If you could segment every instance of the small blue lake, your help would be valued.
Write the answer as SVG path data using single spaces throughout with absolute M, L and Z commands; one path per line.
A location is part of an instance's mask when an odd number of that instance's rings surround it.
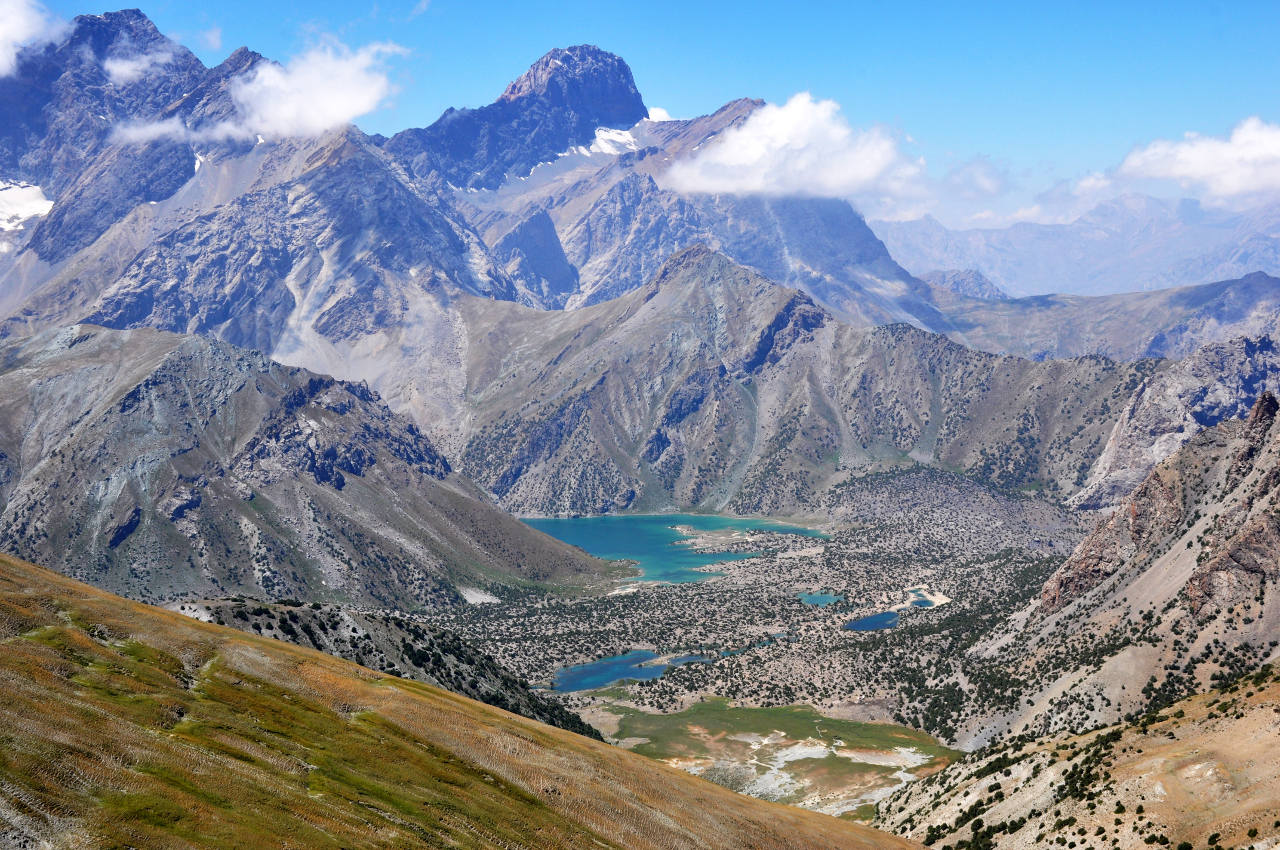
M 710 659 L 697 655 L 688 655 L 675 658 L 666 663 L 647 663 L 658 657 L 654 652 L 646 650 L 634 650 L 621 655 L 604 658 L 593 662 L 560 669 L 555 673 L 553 688 L 557 691 L 579 691 L 600 688 L 626 679 L 639 680 L 649 680 L 661 677 L 668 667 L 695 662 L 704 662 Z
M 844 628 L 856 631 L 872 631 L 893 628 L 898 624 L 899 616 L 898 611 L 887 611 L 863 617 L 845 624 Z
M 752 557 L 758 553 L 701 553 L 680 542 L 687 539 L 672 526 L 688 526 L 698 531 L 763 530 L 820 538 L 825 536 L 816 530 L 765 520 L 711 515 L 672 514 L 638 515 L 625 514 L 593 517 L 534 519 L 524 520 L 532 527 L 600 558 L 635 561 L 641 572 L 640 580 L 675 583 L 698 581 L 718 573 L 697 571 L 701 567 Z
M 918 589 L 909 590 L 911 597 L 908 605 L 899 605 L 894 609 L 863 617 L 846 623 L 844 629 L 859 631 L 872 631 L 892 628 L 898 625 L 900 619 L 899 611 L 907 607 L 926 608 L 934 607 L 935 603 L 927 597 L 924 590 Z
M 844 595 L 825 593 L 812 593 L 801 592 L 797 596 L 801 601 L 807 604 L 819 607 L 824 607 L 833 603 L 844 599 Z

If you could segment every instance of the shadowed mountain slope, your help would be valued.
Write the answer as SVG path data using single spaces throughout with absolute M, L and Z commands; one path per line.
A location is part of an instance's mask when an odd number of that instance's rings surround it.
M 0 538 L 6 550 L 36 559 L 95 584 L 149 601 L 234 594 L 343 601 L 409 609 L 460 603 L 459 587 L 518 588 L 552 580 L 573 584 L 597 580 L 605 565 L 506 516 L 460 476 L 411 421 L 392 413 L 368 388 L 273 363 L 261 355 L 204 338 L 76 326 L 0 347 Z

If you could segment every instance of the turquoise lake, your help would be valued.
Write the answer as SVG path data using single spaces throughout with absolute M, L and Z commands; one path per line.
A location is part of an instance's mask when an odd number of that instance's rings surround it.
M 701 531 L 740 530 L 765 530 L 821 538 L 824 534 L 814 530 L 765 520 L 710 515 L 662 514 L 657 515 L 621 515 L 573 518 L 526 519 L 527 524 L 549 535 L 576 546 L 598 557 L 616 560 L 634 560 L 641 571 L 640 580 L 673 583 L 698 581 L 718 574 L 713 572 L 698 572 L 697 568 L 751 557 L 758 553 L 700 553 L 679 542 L 686 539 L 671 526 L 688 526 Z
M 844 599 L 843 595 L 824 593 L 811 593 L 801 592 L 797 596 L 802 602 L 819 607 L 824 607 L 833 603 Z
M 600 688 L 625 679 L 648 680 L 659 678 L 669 667 L 687 663 L 708 661 L 704 656 L 688 655 L 675 658 L 667 663 L 648 663 L 659 656 L 649 650 L 634 650 L 622 655 L 613 656 L 585 664 L 560 669 L 555 673 L 553 688 L 558 691 L 579 691 Z

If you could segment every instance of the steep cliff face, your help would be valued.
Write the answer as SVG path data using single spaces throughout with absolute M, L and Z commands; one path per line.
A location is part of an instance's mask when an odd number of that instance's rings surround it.
M 1203 617 L 1229 610 L 1236 604 L 1263 596 L 1280 577 L 1280 428 L 1275 424 L 1280 407 L 1274 394 L 1268 392 L 1263 394 L 1249 414 L 1221 484 L 1224 506 L 1206 531 L 1203 546 L 1187 588 L 1188 600 L 1197 615 Z
M 4 403 L 0 404 L 0 539 L 6 549 L 136 598 L 161 600 L 246 593 L 256 597 L 335 600 L 410 609 L 461 603 L 460 587 L 514 588 L 550 579 L 584 582 L 600 572 L 595 561 L 524 526 L 495 508 L 460 476 L 413 423 L 392 413 L 368 388 L 273 363 L 263 356 L 209 340 L 147 331 L 121 332 L 81 325 L 7 345 L 0 356 Z
M 1240 338 L 1207 345 L 1156 373 L 1139 387 L 1124 408 L 1082 490 L 1071 498 L 1072 504 L 1087 510 L 1114 506 L 1125 498 L 1158 462 L 1166 458 L 1200 430 L 1243 415 L 1264 390 L 1280 390 L 1280 352 L 1270 335 L 1257 338 Z
M 1187 597 L 1197 615 L 1210 603 L 1223 609 L 1244 597 L 1246 585 L 1254 595 L 1280 571 L 1280 548 L 1273 548 L 1278 528 L 1276 508 L 1280 484 L 1280 429 L 1274 428 L 1277 406 L 1275 394 L 1265 390 L 1244 419 L 1226 422 L 1192 439 L 1170 459 L 1157 466 L 1108 521 L 1090 536 L 1043 588 L 1042 605 L 1052 611 L 1080 597 L 1118 571 L 1145 561 L 1152 561 L 1172 547 L 1196 551 L 1196 567 L 1186 586 Z M 1193 526 L 1199 531 L 1194 541 L 1186 539 Z

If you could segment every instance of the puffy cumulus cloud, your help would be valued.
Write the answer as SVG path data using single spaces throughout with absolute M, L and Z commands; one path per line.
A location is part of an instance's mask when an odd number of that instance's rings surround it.
M 55 17 L 37 0 L 0 0 L 0 77 L 11 75 L 16 70 L 18 53 L 21 47 L 52 41 L 66 25 Z
M 841 116 L 839 104 L 830 100 L 816 100 L 807 91 L 793 96 L 784 105 L 767 104 L 753 112 L 743 123 L 727 130 L 688 159 L 675 162 L 661 180 L 670 189 L 691 193 L 789 195 L 858 199 L 861 206 L 887 209 L 919 201 L 928 191 L 919 185 L 924 173 L 923 160 L 906 156 L 895 136 L 882 128 L 856 130 Z
M 215 125 L 189 128 L 176 118 L 150 123 L 126 123 L 117 127 L 113 136 L 117 142 L 141 144 L 167 138 L 190 141 L 315 136 L 345 124 L 380 107 L 394 91 L 385 66 L 387 58 L 408 52 L 391 43 L 376 43 L 354 50 L 331 40 L 312 49 L 283 66 L 265 62 L 230 82 L 229 91 L 236 108 L 235 118 Z
M 128 56 L 117 56 L 106 59 L 103 63 L 103 68 L 110 82 L 118 86 L 126 85 L 137 81 L 153 69 L 161 67 L 172 61 L 174 54 L 171 49 L 165 48 L 156 51 Z
M 376 43 L 352 50 L 336 42 L 328 42 L 308 51 L 285 66 L 263 63 L 232 83 L 231 90 L 243 126 L 253 132 L 271 137 L 313 136 L 349 122 L 379 108 L 392 93 L 393 88 L 385 67 L 387 57 L 406 54 L 405 48 L 389 43 Z
M 1267 123 L 1255 116 L 1238 124 L 1227 138 L 1208 137 L 1190 133 L 1182 141 L 1159 140 L 1130 153 L 1121 164 L 1118 172 L 1125 177 L 1176 181 L 1185 189 L 1202 193 L 1207 200 L 1223 202 L 1251 199 L 1280 192 L 1280 126 Z
M 648 120 L 655 122 L 664 122 L 674 120 L 667 110 L 660 107 L 649 107 L 648 112 Z

